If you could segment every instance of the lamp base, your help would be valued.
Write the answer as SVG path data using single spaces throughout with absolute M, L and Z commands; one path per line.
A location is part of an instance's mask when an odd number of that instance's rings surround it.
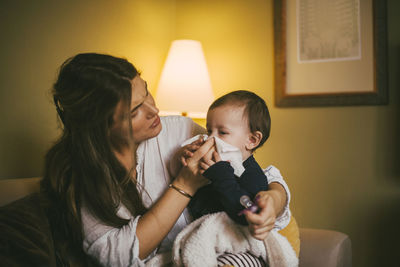
M 172 111 L 164 111 L 160 110 L 159 115 L 162 116 L 170 116 L 177 115 L 189 117 L 191 118 L 204 119 L 206 118 L 206 112 L 190 112 Z

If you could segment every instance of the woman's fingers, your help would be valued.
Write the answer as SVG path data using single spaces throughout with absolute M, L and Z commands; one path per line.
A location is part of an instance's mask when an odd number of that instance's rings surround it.
M 246 219 L 248 220 L 249 224 L 249 228 L 250 232 L 254 238 L 261 240 L 265 239 L 269 232 L 274 228 L 275 222 L 276 221 L 271 218 L 266 219 L 268 220 L 264 220 L 264 216 L 257 214 L 249 212 L 245 212 Z
M 245 212 L 246 219 L 249 224 L 249 229 L 253 237 L 261 240 L 265 238 L 275 225 L 276 216 L 273 203 L 273 198 L 270 196 L 268 191 L 263 191 L 258 194 L 257 204 L 260 209 L 260 213 L 252 213 L 248 211 Z
M 181 149 L 182 152 L 179 153 L 181 153 L 181 157 L 180 155 L 179 160 L 182 165 L 183 166 L 187 166 L 187 159 L 193 156 L 193 152 L 197 149 L 195 146 L 189 145 L 187 145 L 182 148 Z
M 203 174 L 205 170 L 206 170 L 217 162 L 221 160 L 220 156 L 219 155 L 216 151 L 214 146 L 213 146 L 204 154 L 199 163 L 200 171 L 201 174 Z M 211 138 L 207 140 L 208 143 L 208 140 L 213 139 L 214 141 L 214 138 Z
M 180 161 L 182 165 L 183 166 L 187 166 L 186 157 L 182 156 L 180 159 Z
M 273 227 L 275 223 L 275 217 L 261 214 L 262 213 L 257 214 L 257 213 L 246 212 L 245 216 L 249 223 L 249 224 L 253 230 L 257 230 L 257 229 Z
M 184 157 L 188 158 L 193 156 L 193 152 L 189 151 L 190 150 L 185 150 L 183 154 Z
M 195 141 L 190 144 L 192 145 L 201 146 L 205 141 L 204 142 L 203 137 L 200 138 Z
M 216 161 L 214 162 L 218 162 L 222 160 L 218 152 L 216 151 L 214 151 L 213 154 L 213 159 Z
M 206 155 L 209 151 L 214 145 L 214 138 L 210 138 L 200 147 L 194 152 L 192 157 L 189 159 L 188 160 L 195 162 L 197 162 Z
M 250 232 L 254 238 L 255 238 L 259 240 L 264 240 L 272 229 L 273 229 L 274 225 L 273 224 L 260 228 L 250 228 Z
M 194 144 L 190 144 L 186 146 L 186 148 L 188 151 L 195 152 L 200 146 L 201 145 Z
M 213 147 L 203 156 L 202 161 L 204 162 L 210 166 L 214 164 L 216 162 L 213 159 L 214 151 L 215 153 L 215 148 Z
M 202 173 L 210 167 L 216 163 L 213 159 L 213 156 L 215 152 L 214 149 L 210 149 L 202 159 L 200 162 L 200 167 L 202 171 L 201 173 Z
M 200 171 L 202 175 L 206 169 L 207 170 L 210 166 L 203 162 L 200 162 Z

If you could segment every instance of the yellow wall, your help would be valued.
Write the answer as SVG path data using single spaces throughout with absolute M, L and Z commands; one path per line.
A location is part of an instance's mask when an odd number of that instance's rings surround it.
M 128 1 L 31 1 L 17 0 L 15 1 L 0 1 L 0 31 L 1 35 L 0 50 L 0 160 L 0 178 L 39 176 L 42 172 L 43 156 L 57 135 L 56 113 L 49 93 L 58 68 L 65 59 L 81 52 L 98 52 L 122 56 L 133 62 L 140 68 L 152 89 L 158 80 L 164 59 L 171 41 L 174 37 L 176 8 L 174 0 Z
M 389 23 L 389 50 L 390 104 L 386 106 L 369 106 L 310 108 L 276 108 L 273 104 L 273 20 L 272 1 L 253 0 L 249 1 L 215 1 L 211 0 L 195 1 L 180 0 L 177 6 L 177 29 L 176 33 L 178 38 L 193 38 L 202 41 L 216 96 L 238 89 L 249 89 L 264 97 L 269 105 L 272 118 L 272 135 L 263 148 L 256 152 L 256 159 L 265 166 L 271 164 L 279 168 L 290 186 L 293 198 L 291 208 L 301 227 L 325 228 L 338 230 L 349 234 L 353 244 L 354 266 L 397 266 L 394 255 L 399 251 L 400 225 L 400 142 L 399 67 L 400 33 L 398 29 L 400 5 L 398 1 L 388 1 Z M 318 72 L 314 78 L 318 80 Z
M 1 61 L 0 84 L 0 178 L 38 176 L 42 170 L 43 155 L 57 134 L 56 116 L 48 92 L 55 77 L 57 68 L 65 58 L 82 51 L 104 52 L 126 57 L 138 66 L 154 91 L 171 40 L 181 38 L 197 39 L 202 42 L 216 96 L 238 89 L 252 90 L 265 98 L 270 108 L 272 119 L 272 134 L 264 147 L 257 152 L 256 157 L 262 165 L 272 164 L 280 169 L 291 189 L 293 198 L 291 206 L 300 226 L 335 229 L 349 234 L 353 243 L 354 266 L 396 266 L 394 255 L 399 249 L 400 231 L 396 228 L 400 223 L 400 154 L 399 87 L 400 37 L 398 28 L 400 4 L 397 0 L 388 0 L 389 54 L 389 76 L 390 104 L 386 106 L 332 107 L 322 108 L 276 108 L 273 104 L 273 23 L 272 0 L 212 0 L 95 1 L 76 1 L 72 4 L 52 3 L 55 1 L 18 1 L 0 2 L 0 31 L 2 35 L 0 54 Z

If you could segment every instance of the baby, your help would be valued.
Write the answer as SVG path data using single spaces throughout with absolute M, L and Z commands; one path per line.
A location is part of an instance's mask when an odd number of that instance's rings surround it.
M 243 225 L 248 225 L 244 216 L 240 216 L 240 212 L 244 209 L 240 202 L 241 197 L 245 195 L 253 200 L 257 192 L 268 190 L 268 181 L 263 171 L 256 161 L 253 156 L 254 151 L 265 143 L 269 136 L 271 120 L 267 106 L 264 100 L 257 95 L 248 91 L 241 90 L 229 93 L 215 100 L 209 108 L 207 115 L 207 123 L 206 127 L 209 138 L 216 136 L 217 152 L 214 152 L 212 158 L 204 160 L 201 164 L 203 175 L 211 181 L 210 185 L 205 186 L 198 190 L 189 204 L 189 209 L 194 219 L 196 219 L 206 214 L 222 211 L 224 211 L 236 222 Z M 226 143 L 236 148 L 239 153 L 244 170 L 239 172 L 240 177 L 236 176 L 238 172 L 234 170 L 233 165 L 228 161 L 221 160 L 222 153 L 218 149 L 218 143 L 222 146 Z M 193 151 L 197 149 L 199 143 L 198 141 L 186 146 L 180 161 L 185 165 L 185 158 L 189 157 Z

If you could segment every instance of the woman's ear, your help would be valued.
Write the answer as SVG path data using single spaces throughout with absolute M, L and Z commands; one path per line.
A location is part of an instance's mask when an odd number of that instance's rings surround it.
M 249 138 L 247 143 L 246 145 L 246 149 L 248 150 L 252 150 L 256 148 L 260 143 L 263 136 L 261 132 L 260 131 L 256 131 L 254 132 L 249 134 Z

